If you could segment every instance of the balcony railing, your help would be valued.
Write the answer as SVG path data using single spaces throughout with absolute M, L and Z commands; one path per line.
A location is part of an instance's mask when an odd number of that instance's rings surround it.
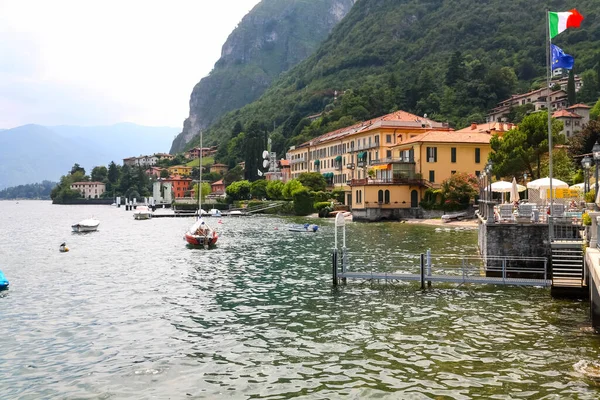
M 375 159 L 371 160 L 370 165 L 374 165 L 391 164 L 391 163 L 398 164 L 415 164 L 415 162 L 410 160 L 406 158 L 397 158 L 390 157 L 386 158 L 380 159 Z
M 306 162 L 306 158 L 304 157 L 300 157 L 295 159 L 290 160 L 290 164 L 295 164 L 299 163 Z
M 392 184 L 403 185 L 420 186 L 431 187 L 431 183 L 427 180 L 415 178 L 392 178 L 376 179 L 365 178 L 361 179 L 353 179 L 347 182 L 349 186 L 381 185 L 382 184 Z

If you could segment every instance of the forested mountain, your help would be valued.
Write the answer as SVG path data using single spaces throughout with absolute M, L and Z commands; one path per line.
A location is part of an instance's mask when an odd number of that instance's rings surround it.
M 453 127 L 460 128 L 472 122 L 484 122 L 487 109 L 516 92 L 523 92 L 541 85 L 545 77 L 546 29 L 546 9 L 565 11 L 576 7 L 585 17 L 581 28 L 568 30 L 557 37 L 554 42 L 575 57 L 575 73 L 583 74 L 584 84 L 579 101 L 590 102 L 598 98 L 600 62 L 600 21 L 597 0 L 561 1 L 531 0 L 428 0 L 358 0 L 342 22 L 335 27 L 329 37 L 314 54 L 278 79 L 259 100 L 226 115 L 205 132 L 205 143 L 229 143 L 219 149 L 219 159 L 232 164 L 244 157 L 244 129 L 256 119 L 273 140 L 274 149 L 282 157 L 285 148 L 327 131 L 400 109 L 450 123 Z M 305 117 L 322 111 L 324 117 L 311 123 Z
M 222 48 L 222 54 L 210 75 L 204 78 L 194 87 L 190 100 L 190 114 L 184 123 L 183 131 L 172 144 L 171 152 L 179 152 L 199 130 L 207 128 L 217 119 L 227 112 L 241 107 L 257 99 L 269 86 L 274 78 L 314 53 L 322 41 L 328 36 L 332 29 L 349 11 L 356 0 L 262 0 L 250 13 L 245 16 L 239 25 L 231 34 Z

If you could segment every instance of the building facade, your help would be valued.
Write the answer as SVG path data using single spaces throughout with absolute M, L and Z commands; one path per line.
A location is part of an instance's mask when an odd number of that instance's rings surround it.
M 330 189 L 336 188 L 346 191 L 350 196 L 350 189 L 348 182 L 354 179 L 363 179 L 367 177 L 368 170 L 393 158 L 392 148 L 425 132 L 433 130 L 450 130 L 445 124 L 402 111 L 398 111 L 387 115 L 327 133 L 300 145 L 290 148 L 287 155 L 290 171 L 290 178 L 296 178 L 303 172 L 318 172 L 326 178 Z
M 213 173 L 218 173 L 222 175 L 228 172 L 228 166 L 224 164 L 220 164 L 216 163 L 218 164 L 213 164 L 210 168 L 210 172 Z
M 351 194 L 348 198 L 351 202 L 351 210 L 356 219 L 377 220 L 384 218 L 397 219 L 406 215 L 402 210 L 417 209 L 428 188 L 438 189 L 442 182 L 458 172 L 479 176 L 485 167 L 491 149 L 489 143 L 492 135 L 478 132 L 430 131 L 409 139 L 391 149 L 393 157 L 374 165 L 374 172 L 371 177 L 355 179 L 351 181 Z
M 192 171 L 192 167 L 190 167 L 182 165 L 178 165 L 176 166 L 172 166 L 168 168 L 169 174 L 172 175 L 190 176 Z
M 83 197 L 90 199 L 100 198 L 100 197 L 105 191 L 105 184 L 101 182 L 75 182 L 69 187 L 73 190 L 76 190 L 82 193 Z
M 521 106 L 528 104 L 532 104 L 533 110 L 531 111 L 538 111 L 545 110 L 547 106 L 547 97 L 550 96 L 551 110 L 554 111 L 564 109 L 568 106 L 567 92 L 563 90 L 552 91 L 548 88 L 542 88 L 523 94 L 513 95 L 508 99 L 501 102 L 493 109 L 488 114 L 488 122 L 503 122 L 507 121 L 507 117 L 512 107 Z
M 189 193 L 192 188 L 191 187 L 192 179 L 179 176 L 172 176 L 165 179 L 159 180 L 159 182 L 167 183 L 171 185 L 172 190 L 172 194 L 175 199 L 180 198 L 188 197 Z

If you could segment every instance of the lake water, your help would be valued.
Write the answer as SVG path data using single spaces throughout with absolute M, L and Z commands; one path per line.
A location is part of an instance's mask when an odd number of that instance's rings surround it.
M 599 360 L 600 337 L 589 332 L 588 303 L 551 299 L 548 289 L 438 285 L 422 293 L 416 283 L 385 285 L 352 283 L 335 289 L 331 286 L 330 253 L 334 238 L 331 221 L 318 221 L 322 228 L 315 234 L 288 232 L 290 220 L 273 217 L 223 218 L 223 225 L 211 220 L 221 233 L 218 248 L 207 251 L 186 248 L 183 235 L 192 218 L 166 218 L 135 222 L 131 212 L 108 206 L 53 206 L 45 201 L 0 202 L 0 266 L 12 285 L 9 291 L 0 292 L 0 399 L 104 398 L 163 399 L 226 398 L 232 399 L 433 398 L 507 398 L 600 399 L 600 387 L 581 373 L 581 365 Z M 420 253 L 431 247 L 438 253 L 476 253 L 476 231 L 447 229 L 395 223 L 349 224 L 348 247 L 355 251 Z M 71 234 L 70 225 L 92 215 L 101 220 L 98 233 Z M 71 252 L 60 254 L 57 247 L 65 240 Z

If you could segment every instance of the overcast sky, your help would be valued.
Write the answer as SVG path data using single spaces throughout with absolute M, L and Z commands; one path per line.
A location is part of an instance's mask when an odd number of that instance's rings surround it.
M 260 0 L 4 0 L 0 0 L 0 128 L 9 128 L 30 123 L 49 125 L 69 124 L 78 125 L 99 125 L 127 122 L 156 126 L 181 126 L 189 111 L 189 98 L 195 83 L 208 74 L 219 57 L 221 48 L 228 36 L 241 20 Z

